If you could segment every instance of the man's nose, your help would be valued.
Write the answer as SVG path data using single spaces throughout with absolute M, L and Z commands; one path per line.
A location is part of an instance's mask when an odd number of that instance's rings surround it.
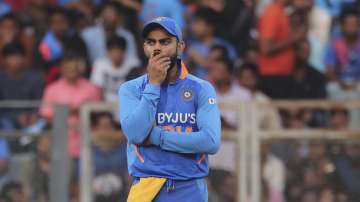
M 162 47 L 162 43 L 161 45 L 160 41 L 158 41 L 155 43 L 154 50 L 158 50 L 161 51 Z

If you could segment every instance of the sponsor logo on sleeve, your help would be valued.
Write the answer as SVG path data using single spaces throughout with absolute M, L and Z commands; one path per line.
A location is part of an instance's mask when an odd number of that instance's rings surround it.
M 212 105 L 215 104 L 216 104 L 216 99 L 214 98 L 209 98 L 208 101 L 208 103 Z

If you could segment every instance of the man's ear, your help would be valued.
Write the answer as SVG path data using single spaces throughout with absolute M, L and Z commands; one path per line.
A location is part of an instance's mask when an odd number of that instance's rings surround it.
M 185 42 L 183 41 L 181 41 L 177 43 L 177 51 L 179 55 L 183 55 L 182 54 L 185 48 Z

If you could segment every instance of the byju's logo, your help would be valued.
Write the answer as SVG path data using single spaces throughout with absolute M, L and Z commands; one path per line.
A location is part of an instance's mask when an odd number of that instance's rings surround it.
M 179 123 L 186 123 L 195 124 L 196 122 L 196 114 L 194 113 L 158 113 L 157 116 L 157 120 L 158 124 L 170 123 L 174 124 Z

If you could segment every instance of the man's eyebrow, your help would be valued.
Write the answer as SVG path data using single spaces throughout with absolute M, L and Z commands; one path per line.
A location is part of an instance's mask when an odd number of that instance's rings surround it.
M 145 41 L 162 41 L 171 40 L 171 37 L 164 37 L 166 38 L 161 38 L 157 40 L 153 38 L 146 38 Z
M 146 38 L 145 41 L 157 41 L 155 39 L 151 38 Z
M 170 37 L 166 37 L 166 38 L 159 39 L 159 41 L 164 41 L 171 40 L 171 38 Z

